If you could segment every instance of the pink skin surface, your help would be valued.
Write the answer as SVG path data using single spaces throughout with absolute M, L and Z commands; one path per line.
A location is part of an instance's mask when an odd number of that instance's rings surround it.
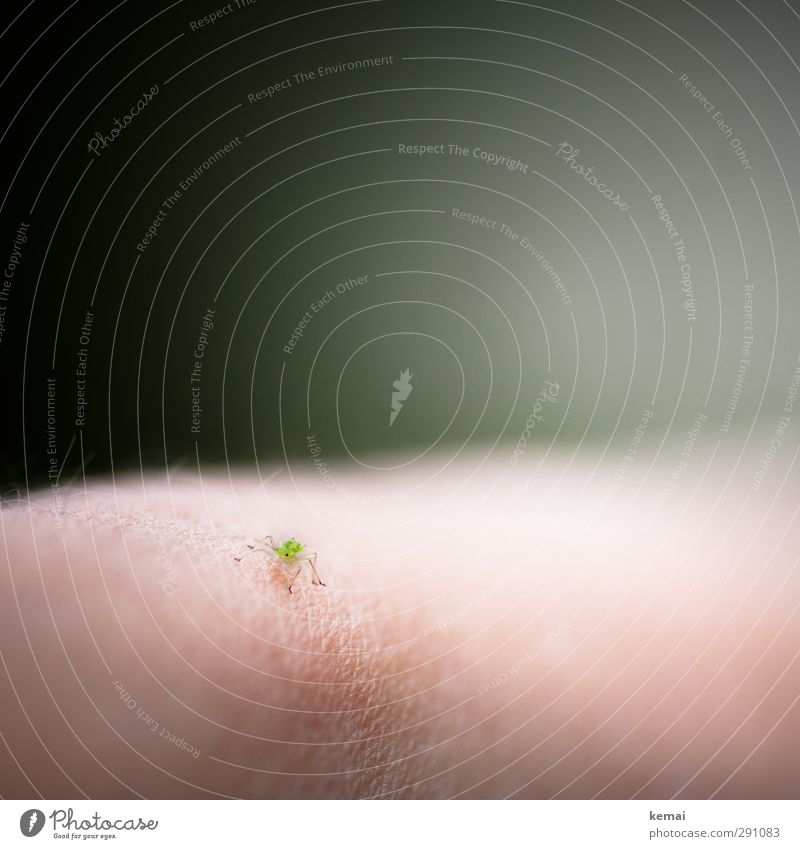
M 800 776 L 800 622 L 794 506 L 785 491 L 763 489 L 756 498 L 709 480 L 658 500 L 665 473 L 610 493 L 607 478 L 553 460 L 530 471 L 454 466 L 418 487 L 411 474 L 392 477 L 396 497 L 369 483 L 364 472 L 340 478 L 335 494 L 316 477 L 281 475 L 260 481 L 251 474 L 99 479 L 63 493 L 59 513 L 49 491 L 3 509 L 0 624 L 0 793 L 3 797 L 90 798 L 150 797 L 387 798 L 498 797 L 620 798 L 795 797 Z M 293 536 L 319 552 L 318 569 L 328 588 L 312 586 L 307 564 L 292 596 L 287 591 L 290 573 L 246 545 L 268 532 L 281 542 Z

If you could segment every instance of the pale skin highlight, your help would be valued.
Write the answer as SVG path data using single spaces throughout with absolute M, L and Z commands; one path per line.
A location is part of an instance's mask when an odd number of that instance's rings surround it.
M 245 475 L 102 480 L 65 492 L 60 518 L 47 490 L 0 510 L 0 649 L 0 795 L 9 798 L 189 798 L 504 798 L 794 798 L 800 771 L 797 688 L 800 580 L 795 541 L 800 528 L 797 491 L 752 502 L 747 521 L 732 523 L 729 503 L 715 513 L 711 486 L 684 516 L 684 500 L 671 498 L 647 526 L 645 510 L 658 488 L 639 494 L 621 523 L 622 498 L 603 508 L 595 490 L 574 501 L 589 473 L 571 471 L 564 492 L 550 490 L 565 472 L 555 460 L 523 501 L 498 490 L 475 507 L 476 489 L 455 495 L 456 479 L 444 475 L 397 534 L 398 505 L 363 504 L 357 529 L 321 520 L 331 496 L 308 479 L 270 480 L 267 500 L 260 483 Z M 318 592 L 311 582 L 287 585 L 297 568 L 277 570 L 279 539 L 254 537 L 266 525 L 295 528 L 334 564 L 337 592 Z M 517 561 L 500 580 L 507 557 L 496 537 L 512 528 Z M 159 723 L 156 733 L 137 711 Z M 197 759 L 171 737 L 199 751 Z

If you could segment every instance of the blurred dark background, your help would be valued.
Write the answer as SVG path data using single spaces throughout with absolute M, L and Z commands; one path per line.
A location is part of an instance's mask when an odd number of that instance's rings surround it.
M 776 418 L 797 364 L 797 286 L 784 274 L 797 267 L 797 220 L 790 194 L 798 177 L 795 72 L 769 33 L 800 32 L 790 6 L 766 3 L 756 26 L 748 10 L 720 2 L 699 5 L 642 3 L 639 11 L 613 2 L 562 2 L 545 7 L 489 2 L 369 2 L 332 6 L 256 1 L 200 26 L 191 23 L 222 10 L 201 2 L 6 7 L 3 60 L 5 122 L 0 247 L 6 281 L 0 360 L 5 412 L 1 456 L 4 493 L 76 474 L 150 466 L 330 460 L 383 466 L 410 462 L 429 449 L 516 442 L 547 379 L 561 386 L 530 439 L 626 443 L 644 411 L 652 410 L 651 440 L 707 412 L 717 439 Z M 610 202 L 556 153 L 563 142 L 626 202 L 627 211 Z M 684 244 L 691 271 L 691 309 L 670 235 L 651 198 L 659 193 Z M 747 169 L 716 121 L 679 79 L 686 74 L 734 129 L 749 160 Z M 97 156 L 87 148 L 97 132 L 105 136 L 155 86 L 158 92 Z M 409 368 L 413 389 L 390 427 L 393 384 Z M 780 98 L 731 40 L 739 38 L 774 83 L 786 79 Z M 749 314 L 756 326 L 744 377 L 738 379 Z M 399 145 L 442 145 L 424 157 L 400 152 Z M 737 398 L 731 428 L 722 425 L 732 397 Z M 481 151 L 519 165 L 490 165 Z

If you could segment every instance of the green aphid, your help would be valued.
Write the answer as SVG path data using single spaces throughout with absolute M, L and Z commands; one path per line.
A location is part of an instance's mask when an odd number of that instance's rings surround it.
M 255 549 L 260 545 L 265 545 L 282 562 L 288 564 L 299 563 L 299 567 L 293 577 L 288 590 L 293 593 L 294 584 L 302 568 L 303 562 L 309 561 L 312 571 L 312 583 L 321 586 L 326 586 L 319 577 L 316 568 L 317 552 L 303 553 L 307 546 L 292 538 L 278 546 L 273 537 L 268 535 L 256 543 L 248 546 Z
M 293 562 L 297 556 L 305 547 L 304 545 L 294 539 L 290 539 L 275 549 L 278 556 L 287 563 Z

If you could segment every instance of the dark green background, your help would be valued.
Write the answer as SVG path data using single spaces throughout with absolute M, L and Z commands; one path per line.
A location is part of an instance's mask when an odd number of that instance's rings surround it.
M 66 481 L 79 467 L 81 444 L 89 474 L 111 468 L 308 458 L 304 443 L 310 429 L 327 454 L 379 465 L 407 462 L 435 443 L 446 452 L 505 440 L 513 447 L 545 379 L 559 380 L 562 393 L 534 434 L 545 443 L 626 441 L 645 409 L 654 409 L 653 435 L 684 425 L 705 408 L 717 430 L 734 385 L 742 340 L 744 284 L 753 282 L 756 341 L 734 423 L 741 432 L 776 415 L 797 360 L 797 223 L 790 197 L 798 178 L 797 90 L 790 61 L 746 10 L 730 3 L 665 3 L 560 2 L 547 9 L 509 3 L 375 2 L 333 8 L 259 1 L 195 33 L 188 22 L 215 9 L 206 3 L 124 3 L 110 11 L 80 4 L 53 24 L 59 10 L 48 8 L 4 54 L 9 132 L 3 144 L 5 196 L 0 223 L 0 254 L 6 262 L 19 221 L 30 222 L 29 237 L 13 286 L 0 355 L 4 393 L 3 479 L 7 491 L 40 482 L 47 469 L 45 379 L 57 376 L 57 457 Z M 174 207 L 132 272 L 140 240 L 167 195 L 212 152 L 237 135 L 244 143 L 208 170 Z M 502 235 L 452 218 L 453 207 L 506 222 L 542 249 L 573 301 L 566 307 L 540 265 Z M 660 192 L 688 248 L 698 319 L 687 323 L 676 262 L 650 198 Z M 394 64 L 314 80 L 251 104 L 247 94 L 320 64 L 392 55 Z M 451 143 L 508 154 L 529 164 L 529 174 L 512 173 L 471 158 L 399 156 L 400 144 Z M 192 434 L 189 374 L 203 313 L 213 304 L 217 317 L 203 365 L 201 432 Z M 94 292 L 86 426 L 75 428 L 75 375 L 80 329 Z M 565 140 L 631 204 L 628 214 L 618 210 L 553 154 Z M 677 80 L 686 73 L 735 127 L 754 167 L 745 172 L 714 122 Z M 282 349 L 309 304 L 344 279 L 369 274 L 368 284 L 339 296 L 313 319 L 291 357 Z M 156 83 L 160 94 L 98 159 L 85 146 Z M 387 427 L 393 381 L 405 367 L 414 373 L 412 393 L 393 427 Z M 788 6 L 768 2 L 757 13 L 775 34 L 800 32 Z M 788 82 L 777 97 L 757 68 Z

